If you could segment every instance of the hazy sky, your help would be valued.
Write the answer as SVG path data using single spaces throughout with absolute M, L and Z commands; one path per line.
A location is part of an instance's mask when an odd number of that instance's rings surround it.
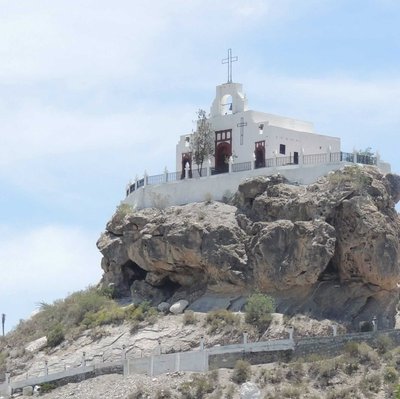
M 219 0 L 79 0 L 0 0 L 0 234 L 0 313 L 6 313 L 8 329 L 29 315 L 40 301 L 50 301 L 99 281 L 101 275 L 100 256 L 94 244 L 124 194 L 126 182 L 146 170 L 151 174 L 161 173 L 166 165 L 173 172 L 175 165 L 175 146 L 180 135 L 191 131 L 198 108 L 209 109 L 215 93 L 215 86 L 226 81 L 226 66 L 220 64 L 230 46 L 240 60 L 233 67 L 233 80 L 243 83 L 251 109 L 312 121 L 319 132 L 341 137 L 343 150 L 372 148 L 380 151 L 382 158 L 390 162 L 394 171 L 400 173 L 399 147 L 400 104 L 400 2 L 396 0 Z

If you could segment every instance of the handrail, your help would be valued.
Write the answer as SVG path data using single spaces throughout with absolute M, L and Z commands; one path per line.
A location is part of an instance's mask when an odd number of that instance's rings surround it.
M 301 155 L 277 156 L 273 158 L 268 158 L 261 162 L 250 161 L 232 164 L 231 169 L 231 173 L 243 172 L 255 169 L 282 167 L 287 165 L 291 165 L 300 167 L 303 165 L 317 165 L 344 162 L 357 163 L 368 165 L 377 165 L 378 161 L 377 157 L 357 153 L 337 152 L 326 152 L 328 153 L 305 154 Z M 126 190 L 126 197 L 135 191 L 147 185 L 154 185 L 180 181 L 185 179 L 185 171 L 167 172 L 151 176 L 147 176 L 134 182 L 129 184 Z M 189 169 L 188 178 L 200 178 L 229 173 L 228 164 L 226 167 L 218 169 L 214 167 L 202 168 L 200 173 L 197 168 Z

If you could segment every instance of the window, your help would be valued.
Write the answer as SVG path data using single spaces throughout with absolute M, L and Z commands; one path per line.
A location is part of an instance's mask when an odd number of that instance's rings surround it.
M 282 144 L 280 144 L 280 146 L 279 153 L 285 155 L 286 151 L 286 145 Z

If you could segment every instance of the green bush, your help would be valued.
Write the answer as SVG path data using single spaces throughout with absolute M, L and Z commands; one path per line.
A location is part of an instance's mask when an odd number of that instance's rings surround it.
M 184 382 L 180 385 L 179 390 L 181 394 L 181 399 L 201 399 L 205 398 L 207 394 L 212 393 L 216 387 L 214 383 L 210 377 L 195 375 L 192 381 L 188 381 Z
M 392 384 L 397 382 L 399 377 L 398 374 L 398 373 L 394 367 L 387 366 L 389 367 L 385 367 L 383 375 L 384 380 L 386 383 L 390 383 Z
M 232 379 L 235 383 L 240 384 L 241 384 L 247 381 L 251 378 L 251 364 L 246 361 L 242 360 L 238 360 L 235 364 L 235 366 L 232 375 Z
M 47 340 L 47 346 L 50 347 L 55 347 L 65 340 L 64 331 L 62 325 L 58 324 L 53 329 L 49 331 L 48 335 L 46 336 Z
M 394 395 L 395 399 L 400 399 L 400 385 L 397 385 L 395 388 Z
M 134 323 L 142 321 L 152 323 L 158 318 L 158 311 L 145 302 L 137 306 L 133 305 L 125 307 L 120 307 L 107 293 L 94 287 L 89 287 L 88 289 L 76 292 L 61 300 L 57 300 L 51 304 L 42 303 L 39 312 L 28 320 L 20 322 L 16 329 L 8 334 L 8 344 L 14 347 L 24 346 L 24 344 L 46 335 L 50 343 L 49 346 L 54 346 L 60 342 L 61 336 L 60 329 L 63 330 L 63 335 L 68 338 L 73 336 L 87 328 L 93 328 L 107 324 L 118 324 L 126 320 Z
M 275 309 L 275 305 L 274 301 L 271 297 L 261 294 L 252 294 L 247 300 L 245 307 L 245 320 L 248 324 L 253 325 L 257 328 L 260 333 L 268 328 L 272 318 L 271 314 Z
M 113 221 L 117 223 L 121 223 L 125 217 L 125 216 L 133 214 L 134 210 L 134 209 L 131 205 L 121 202 L 116 208 L 116 210 L 113 216 Z
M 55 383 L 49 382 L 45 382 L 40 385 L 40 390 L 41 394 L 46 393 L 48 393 L 57 388 L 57 385 Z

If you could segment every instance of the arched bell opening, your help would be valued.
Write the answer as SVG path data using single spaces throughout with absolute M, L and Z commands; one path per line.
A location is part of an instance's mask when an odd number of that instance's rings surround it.
M 226 95 L 222 97 L 221 101 L 221 105 L 222 115 L 225 115 L 232 114 L 233 107 L 232 96 L 230 95 Z

